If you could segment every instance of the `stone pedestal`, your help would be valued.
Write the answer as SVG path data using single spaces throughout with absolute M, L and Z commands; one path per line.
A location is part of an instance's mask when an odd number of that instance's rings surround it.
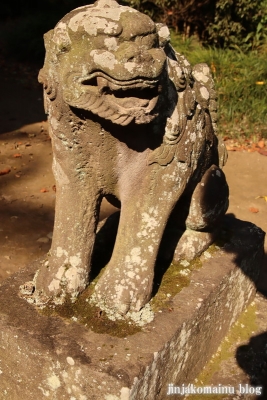
M 172 299 L 170 308 L 157 312 L 153 321 L 144 327 L 137 333 L 121 338 L 95 332 L 73 320 L 64 320 L 59 317 L 43 315 L 32 306 L 18 296 L 19 286 L 32 278 L 39 262 L 9 278 L 2 284 L 0 294 L 0 330 L 1 334 L 0 353 L 0 387 L 1 399 L 19 400 L 23 398 L 30 400 L 43 399 L 74 400 L 160 400 L 167 399 L 168 384 L 182 385 L 192 382 L 215 351 L 231 326 L 253 298 L 255 294 L 255 282 L 259 273 L 263 252 L 264 233 L 254 225 L 226 217 L 229 241 L 210 258 L 205 261 L 200 269 L 193 271 L 190 285 L 186 287 Z

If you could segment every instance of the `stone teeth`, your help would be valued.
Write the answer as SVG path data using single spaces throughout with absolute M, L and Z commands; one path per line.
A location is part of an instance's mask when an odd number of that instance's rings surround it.
M 94 111 L 92 112 L 97 113 L 100 106 L 103 104 L 104 100 L 101 96 L 100 98 L 96 98 L 96 100 L 90 107 L 91 111 Z
M 114 121 L 114 122 L 123 126 L 125 126 L 129 124 L 134 118 L 134 116 L 130 115 L 131 116 L 127 115 L 123 115 L 121 116 L 115 120 Z
M 98 110 L 98 115 L 102 117 L 103 118 L 109 118 L 114 115 L 114 110 L 113 110 L 110 108 L 105 108 L 105 110 L 102 109 Z
M 91 96 L 87 96 L 86 101 L 86 107 L 91 107 L 93 104 L 94 106 L 94 104 L 98 98 L 98 97 L 92 94 L 89 95 Z
M 121 116 L 121 114 L 117 113 L 115 113 L 111 116 L 113 117 L 108 119 L 112 120 L 112 122 L 117 123 L 117 121 Z

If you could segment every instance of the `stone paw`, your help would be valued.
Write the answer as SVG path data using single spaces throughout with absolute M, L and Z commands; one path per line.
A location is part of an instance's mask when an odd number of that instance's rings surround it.
M 150 281 L 147 276 L 142 278 L 138 276 L 134 276 L 130 278 L 127 275 L 124 270 L 120 273 L 118 267 L 116 272 L 110 268 L 104 273 L 96 284 L 95 291 L 91 300 L 92 302 L 96 304 L 110 316 L 114 316 L 115 319 L 119 319 L 130 312 L 139 312 L 144 305 L 149 301 L 151 292 L 150 287 Z
M 201 232 L 190 230 L 189 229 L 184 232 L 179 241 L 176 248 L 174 253 L 173 260 L 175 263 L 179 262 L 183 260 L 191 261 L 197 257 L 209 247 L 214 241 L 218 233 L 217 231 L 211 232 Z

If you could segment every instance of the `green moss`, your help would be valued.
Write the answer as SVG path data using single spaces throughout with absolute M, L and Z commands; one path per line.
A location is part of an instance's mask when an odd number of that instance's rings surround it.
M 213 378 L 214 374 L 221 370 L 221 363 L 227 360 L 231 357 L 233 357 L 233 352 L 236 352 L 237 343 L 248 342 L 251 336 L 251 332 L 255 331 L 257 329 L 256 318 L 256 306 L 253 302 L 247 309 L 247 310 L 242 313 L 237 322 L 233 325 L 228 334 L 221 344 L 216 354 L 212 358 L 198 377 L 194 383 L 197 386 L 210 386 Z M 225 398 L 225 394 L 220 395 L 210 395 L 208 396 L 209 400 L 216 400 Z M 198 400 L 207 400 L 207 395 L 202 395 L 198 394 Z M 189 400 L 195 400 L 196 396 L 192 395 L 186 398 Z
M 190 279 L 192 271 L 202 268 L 202 262 L 199 256 L 186 266 L 182 263 L 172 263 L 163 275 L 161 282 L 159 283 L 159 287 L 157 292 L 151 301 L 151 305 L 154 312 L 164 309 L 168 309 L 172 307 L 172 298 L 182 290 L 182 289 L 190 284 Z M 222 231 L 216 240 L 204 253 L 207 253 L 213 256 L 225 245 L 226 241 L 226 235 L 230 236 L 230 233 L 223 230 Z
M 66 320 L 77 322 L 87 327 L 97 333 L 107 334 L 118 337 L 125 337 L 141 331 L 141 328 L 136 326 L 133 324 L 123 320 L 112 321 L 108 319 L 104 312 L 97 307 L 90 304 L 88 300 L 91 296 L 93 288 L 91 284 L 78 298 L 74 303 L 69 298 L 61 305 L 47 305 L 43 310 L 42 308 L 41 313 L 47 316 L 58 316 Z
M 154 312 L 158 311 L 162 309 L 171 308 L 171 301 L 174 296 L 179 293 L 182 289 L 190 284 L 190 278 L 192 270 L 199 268 L 201 268 L 202 264 L 198 257 L 196 260 L 194 260 L 185 267 L 182 263 L 177 263 L 179 264 L 172 263 L 163 276 L 158 291 L 151 301 L 151 305 Z

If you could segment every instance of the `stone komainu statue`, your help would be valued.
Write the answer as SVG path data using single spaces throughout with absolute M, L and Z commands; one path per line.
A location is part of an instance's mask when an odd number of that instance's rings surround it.
M 57 186 L 56 213 L 52 246 L 48 259 L 36 274 L 33 283 L 31 301 L 41 305 L 48 302 L 61 303 L 68 297 L 73 299 L 87 287 L 90 277 L 90 266 L 101 201 L 104 197 L 121 204 L 119 227 L 112 256 L 95 287 L 94 302 L 111 315 L 121 315 L 140 310 L 151 298 L 155 262 L 165 228 L 170 216 L 183 231 L 174 253 L 175 260 L 191 259 L 205 249 L 212 241 L 213 233 L 228 205 L 228 187 L 221 168 L 226 158 L 224 147 L 218 144 L 216 133 L 216 95 L 210 71 L 206 64 L 199 64 L 192 68 L 186 58 L 175 52 L 169 42 L 169 32 L 166 26 L 154 23 L 149 17 L 129 7 L 120 6 L 115 0 L 98 0 L 95 4 L 77 8 L 68 14 L 45 36 L 46 58 L 38 79 L 44 86 L 45 107 L 48 117 L 53 149 L 53 169 Z

